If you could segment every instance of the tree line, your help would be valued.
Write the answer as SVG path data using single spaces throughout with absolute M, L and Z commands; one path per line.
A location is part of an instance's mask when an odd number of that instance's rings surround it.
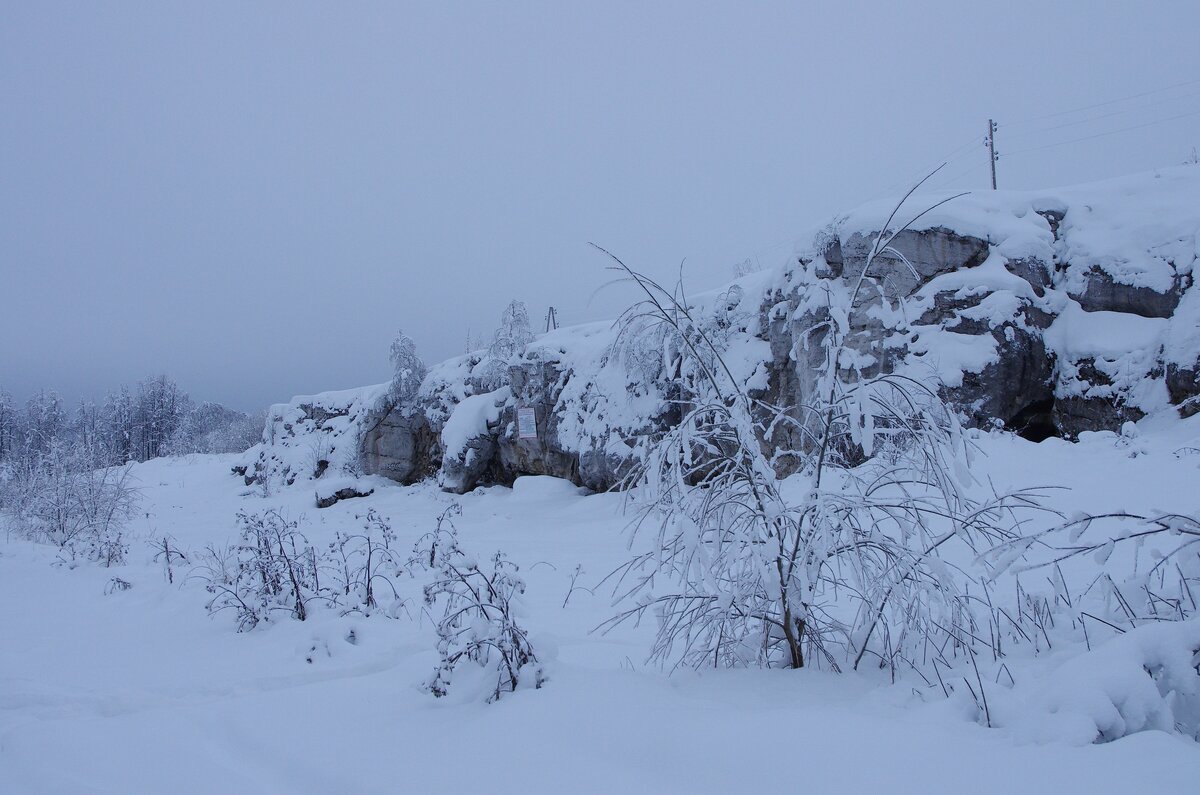
M 144 379 L 132 387 L 123 385 L 99 403 L 83 400 L 72 410 L 54 390 L 42 390 L 30 397 L 22 407 L 9 394 L 0 388 L 0 466 L 30 465 L 48 457 L 57 448 L 87 449 L 96 466 L 114 466 L 169 455 L 240 452 L 259 441 L 264 422 L 263 414 L 250 415 L 213 402 L 196 402 L 169 377 L 162 375 Z

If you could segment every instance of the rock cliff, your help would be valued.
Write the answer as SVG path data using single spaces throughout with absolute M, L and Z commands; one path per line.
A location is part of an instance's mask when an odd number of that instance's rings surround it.
M 899 372 L 934 381 L 970 425 L 1007 428 L 1036 440 L 1052 435 L 1072 438 L 1087 430 L 1113 430 L 1157 411 L 1200 412 L 1200 289 L 1193 286 L 1200 228 L 1200 167 L 1183 167 L 1073 188 L 1038 192 L 988 191 L 959 197 L 920 216 L 863 277 L 867 254 L 895 201 L 867 205 L 803 237 L 794 255 L 774 270 L 752 274 L 722 289 L 692 298 L 694 313 L 719 342 L 736 377 L 748 390 L 779 405 L 802 407 L 813 391 L 822 356 L 822 318 L 833 312 L 847 312 L 856 367 L 862 372 Z M 389 406 L 382 387 L 297 399 L 273 410 L 263 441 L 237 469 L 247 480 L 321 478 L 326 470 L 377 475 L 405 483 L 436 475 L 444 488 L 460 493 L 486 482 L 508 483 L 521 474 L 549 474 L 598 490 L 616 486 L 636 459 L 642 438 L 673 423 L 673 360 L 651 331 L 619 333 L 610 323 L 561 329 L 536 339 L 504 367 L 476 353 L 433 366 L 411 405 Z M 518 437 L 517 408 L 533 408 L 538 438 Z M 896 216 L 901 224 L 942 198 L 916 196 Z

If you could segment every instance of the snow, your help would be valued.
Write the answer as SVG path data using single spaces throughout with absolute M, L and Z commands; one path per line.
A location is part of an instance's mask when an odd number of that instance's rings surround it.
M 921 356 L 921 366 L 930 368 L 945 386 L 955 388 L 961 386 L 966 372 L 980 372 L 989 364 L 997 360 L 997 348 L 995 339 L 990 335 L 969 335 L 943 331 L 922 336 L 911 346 L 912 351 Z
M 1068 303 L 1046 332 L 1046 342 L 1056 350 L 1072 359 L 1096 356 L 1116 359 L 1133 351 L 1157 352 L 1170 321 L 1160 318 L 1147 318 L 1132 314 L 1106 311 L 1086 312 L 1074 301 Z
M 1196 726 L 1200 715 L 1200 677 L 1195 672 L 1195 650 L 1200 649 L 1200 619 L 1181 622 L 1143 625 L 1106 641 L 1089 653 L 1072 655 L 1030 685 L 1014 689 L 1015 704 L 1009 707 L 1002 702 L 997 706 L 1014 710 L 1014 735 L 1031 743 L 1057 739 L 1081 745 L 1093 742 L 1096 737 L 1119 738 L 1143 731 L 1172 731 L 1178 722 Z
M 1200 623 L 1060 626 L 999 658 L 944 671 L 954 689 L 868 670 L 838 675 L 822 670 L 665 671 L 645 663 L 654 629 L 646 625 L 596 631 L 614 612 L 611 572 L 632 554 L 624 494 L 595 494 L 561 479 L 529 476 L 453 498 L 430 481 L 407 487 L 356 472 L 359 439 L 387 401 L 384 385 L 293 398 L 271 409 L 263 442 L 243 455 L 154 460 L 134 467 L 141 498 L 127 564 L 112 568 L 61 565 L 52 549 L 5 534 L 0 546 L 0 792 L 418 791 L 571 792 L 888 791 L 1184 792 L 1200 781 L 1200 679 L 1195 670 Z M 1004 264 L 1022 257 L 1068 261 L 1067 291 L 1096 266 L 1119 282 L 1163 291 L 1196 268 L 1200 171 L 1193 167 L 1041 193 L 997 191 L 964 196 L 921 217 L 914 228 L 944 227 L 990 240 L 993 254 L 977 267 L 938 276 L 922 287 L 911 308 L 922 312 L 936 294 L 987 295 L 959 317 L 992 325 L 1020 323 L 1025 302 L 1056 316 L 1044 339 L 1061 360 L 1060 390 L 1118 395 L 1150 411 L 1167 406 L 1162 379 L 1147 377 L 1160 359 L 1192 365 L 1200 336 L 1200 291 L 1187 290 L 1173 320 L 1087 311 L 1056 288 L 1041 296 Z M 413 576 L 394 582 L 402 602 L 368 616 L 315 606 L 306 622 L 281 617 L 239 634 L 229 613 L 206 614 L 209 596 L 197 576 L 207 550 L 237 541 L 237 513 L 278 509 L 318 548 L 361 529 L 368 510 L 389 518 L 398 549 L 410 550 L 456 502 L 459 541 L 478 560 L 502 548 L 528 585 L 518 611 L 549 677 L 546 685 L 484 706 L 465 682 L 439 700 L 420 690 L 438 662 L 433 621 Z M 1083 433 L 1075 444 L 1052 438 L 1037 444 L 1001 432 L 970 432 L 979 451 L 962 483 L 1003 492 L 1037 486 L 1061 515 L 1122 510 L 1200 515 L 1200 420 L 1162 411 L 1116 433 Z M 630 455 L 628 442 L 665 410 L 670 347 L 649 332 L 621 347 L 612 323 L 556 329 L 530 342 L 516 364 L 558 367 L 555 401 L 557 439 L 566 451 Z M 809 272 L 782 270 L 751 274 L 722 289 L 689 296 L 689 309 L 715 335 L 735 381 L 749 390 L 764 389 L 771 350 L 759 321 L 765 296 L 812 286 Z M 430 367 L 417 398 L 447 457 L 462 457 L 513 400 L 510 388 L 480 392 L 495 361 L 475 352 Z M 910 366 L 933 369 L 951 387 L 996 360 L 996 338 L 915 324 Z M 857 210 L 835 224 L 841 234 L 877 230 L 895 202 L 887 200 Z M 169 584 L 149 542 L 165 535 L 188 556 Z M 1091 554 L 1065 562 L 1056 575 L 1074 583 L 1094 581 L 1103 562 Z M 1113 382 L 1101 387 L 1070 375 L 1085 359 Z M 266 476 L 268 488 L 249 488 L 229 471 L 235 464 Z M 312 502 L 345 489 L 366 495 L 317 511 Z M 1024 593 L 1046 593 L 1039 574 L 1022 578 Z M 1069 211 L 1055 239 L 1045 213 Z M 995 593 L 1016 594 L 1015 576 L 996 580 Z M 1106 546 L 1101 557 L 1116 565 L 1129 550 Z M 988 697 L 990 716 L 968 693 L 974 683 Z M 964 569 L 981 565 L 969 555 L 945 562 Z M 809 487 L 796 477 L 784 489 Z
M 1196 367 L 1200 359 L 1200 290 L 1192 289 L 1184 294 L 1173 316 L 1173 321 L 1168 331 L 1165 343 L 1165 354 L 1167 361 L 1179 364 L 1185 367 Z
M 1117 283 L 1149 287 L 1158 292 L 1167 292 L 1173 285 L 1176 274 L 1191 273 L 1196 254 L 1198 225 L 1195 210 L 1200 200 L 1200 183 L 1194 167 L 1183 166 L 1081 186 L 1061 192 L 1072 208 L 1061 228 L 1060 256 L 1065 260 L 1091 263 L 1114 276 Z
M 1034 256 L 1048 263 L 1052 258 L 1087 265 L 1070 274 L 1068 287 L 1080 288 L 1088 267 L 1094 266 L 1112 275 L 1117 283 L 1148 287 L 1162 293 L 1172 288 L 1176 274 L 1190 274 L 1197 255 L 1200 227 L 1200 168 L 1181 166 L 1048 191 L 979 191 L 962 196 L 923 215 L 911 227 L 919 231 L 941 227 L 990 241 L 1008 260 Z M 867 204 L 840 218 L 836 225 L 845 233 L 878 231 L 899 198 L 891 197 Z M 922 209 L 954 193 L 918 193 L 910 206 L 919 208 L 896 218 L 902 224 Z M 1044 213 L 1050 211 L 1066 214 L 1055 241 Z M 801 247 L 800 253 L 813 253 L 813 247 Z M 818 230 L 809 240 L 823 236 Z
M 552 477 L 521 477 L 512 488 L 490 487 L 455 498 L 427 483 L 406 487 L 372 479 L 375 493 L 314 512 L 307 487 L 252 494 L 228 471 L 236 456 L 194 456 L 136 465 L 143 501 L 127 566 L 55 566 L 54 550 L 13 537 L 0 544 L 0 792 L 305 792 L 460 791 L 685 792 L 778 791 L 796 787 L 800 762 L 805 786 L 830 791 L 918 789 L 930 792 L 1185 792 L 1200 777 L 1200 748 L 1169 725 L 1190 719 L 1198 680 L 1180 650 L 1200 642 L 1196 622 L 1146 627 L 1122 634 L 1094 627 L 1090 645 L 1063 642 L 1042 653 L 1013 650 L 1006 662 L 1015 686 L 980 661 L 996 728 L 982 727 L 964 687 L 948 699 L 916 680 L 893 683 L 873 672 L 836 675 L 822 670 L 669 672 L 643 664 L 653 628 L 627 627 L 606 635 L 592 630 L 611 613 L 611 589 L 598 582 L 628 555 L 622 494 L 592 494 Z M 194 561 L 206 545 L 227 543 L 236 536 L 235 513 L 274 507 L 297 519 L 314 544 L 328 541 L 372 507 L 390 518 L 401 547 L 409 548 L 455 500 L 463 507 L 455 522 L 464 547 L 481 556 L 502 547 L 528 583 L 521 616 L 547 666 L 548 683 L 487 706 L 463 695 L 437 700 L 417 689 L 436 665 L 431 620 L 422 611 L 417 582 L 404 585 L 411 600 L 398 619 L 316 610 L 305 623 L 283 618 L 240 635 L 228 614 L 205 615 L 206 591 L 180 567 L 171 586 L 145 540 L 169 533 Z M 1074 444 L 1052 439 L 1037 445 L 1006 434 L 980 434 L 972 475 L 999 488 L 1061 484 L 1053 503 L 1058 510 L 1157 509 L 1196 513 L 1200 458 L 1200 421 L 1159 418 L 1140 422 L 1135 434 L 1090 434 Z M 1143 667 L 1169 668 L 1168 687 L 1158 688 Z M 133 588 L 104 595 L 114 575 Z M 1092 745 L 1097 730 L 1127 737 Z
M 1150 375 L 1157 365 L 1172 322 L 1161 318 L 1148 318 L 1125 313 L 1099 311 L 1086 313 L 1075 301 L 1069 301 L 1045 333 L 1046 346 L 1060 355 L 1060 376 L 1057 388 L 1059 396 L 1084 395 L 1112 398 L 1116 396 L 1148 412 L 1166 408 L 1169 404 L 1165 384 Z M 1112 383 L 1102 385 L 1094 384 L 1078 377 L 1078 361 L 1091 358 L 1095 368 Z
M 464 398 L 453 410 L 442 431 L 442 444 L 446 455 L 450 457 L 460 457 L 470 441 L 486 433 L 488 425 L 497 422 L 504 404 L 511 395 L 511 391 L 507 386 L 494 391 Z

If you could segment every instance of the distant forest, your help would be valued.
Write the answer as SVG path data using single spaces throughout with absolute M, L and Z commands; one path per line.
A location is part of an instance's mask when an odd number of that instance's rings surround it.
M 251 415 L 211 402 L 196 403 L 171 379 L 162 374 L 110 393 L 100 405 L 84 400 L 71 410 L 53 390 L 41 390 L 20 407 L 7 392 L 0 390 L 0 466 L 35 465 L 60 450 L 87 451 L 89 460 L 96 465 L 107 466 L 144 461 L 164 455 L 241 452 L 259 441 L 266 413 Z

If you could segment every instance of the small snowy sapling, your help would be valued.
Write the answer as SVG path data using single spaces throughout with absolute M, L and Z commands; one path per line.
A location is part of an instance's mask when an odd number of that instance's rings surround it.
M 432 608 L 440 603 L 444 610 L 436 623 L 440 663 L 433 676 L 424 686 L 427 691 L 438 697 L 447 695 L 457 673 L 464 664 L 478 667 L 489 683 L 486 701 L 492 702 L 519 688 L 540 688 L 546 680 L 542 666 L 523 627 L 518 624 L 514 612 L 515 603 L 525 591 L 525 583 L 518 575 L 518 567 L 498 551 L 484 564 L 460 548 L 452 516 L 462 512 L 456 503 L 439 516 L 436 528 L 419 542 L 414 561 L 429 569 L 432 579 L 424 588 L 425 603 Z

